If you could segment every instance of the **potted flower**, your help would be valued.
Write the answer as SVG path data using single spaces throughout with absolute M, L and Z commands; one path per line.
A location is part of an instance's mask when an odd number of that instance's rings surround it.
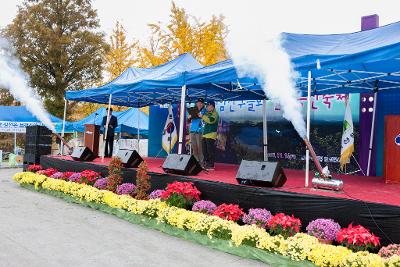
M 271 212 L 266 209 L 256 208 L 252 209 L 249 209 L 249 212 L 243 216 L 243 222 L 250 225 L 253 224 L 257 225 L 257 226 L 262 228 L 266 228 L 268 223 L 272 216 Z
M 213 214 L 217 207 L 212 201 L 206 200 L 201 200 L 199 201 L 198 201 L 193 204 L 192 211 L 200 212 L 202 213 L 209 214 Z
M 317 238 L 318 238 L 321 243 L 330 244 L 336 239 L 337 234 L 340 230 L 341 229 L 340 225 L 331 219 L 328 219 L 320 218 L 310 222 L 306 228 L 308 234 Z
M 48 177 L 51 177 L 54 173 L 58 172 L 58 170 L 53 168 L 47 168 L 49 169 L 40 170 L 36 172 L 39 174 L 44 175 Z
M 99 178 L 101 179 L 97 179 L 93 186 L 98 189 L 102 190 L 106 190 L 107 186 L 107 178 Z
M 76 172 L 64 172 L 63 175 L 64 175 L 63 180 L 64 180 L 68 181 L 70 176 L 74 174 Z
M 122 184 L 117 186 L 117 194 L 120 195 L 129 195 L 133 196 L 135 192 L 136 188 L 136 186 L 132 183 L 124 183 Z
M 152 199 L 160 199 L 161 197 L 161 196 L 165 190 L 159 189 L 153 191 L 149 194 L 149 198 Z
M 242 209 L 236 204 L 220 204 L 216 209 L 213 214 L 214 215 L 226 220 L 234 221 L 238 221 L 243 215 L 244 213 Z
M 161 195 L 161 199 L 165 200 L 167 204 L 181 208 L 190 208 L 194 202 L 200 200 L 200 196 L 201 192 L 190 182 L 176 182 L 178 181 L 168 184 L 166 189 Z
M 100 173 L 90 170 L 85 170 L 81 172 L 80 181 L 80 182 L 84 184 L 93 185 L 97 179 L 101 177 L 100 174 Z
M 396 255 L 400 256 L 400 244 L 390 244 L 390 245 L 383 247 L 380 249 L 378 254 L 383 258 L 389 258 L 395 255 Z
M 27 171 L 35 173 L 43 169 L 41 165 L 39 164 L 31 164 L 33 165 L 29 165 L 27 168 Z
M 301 226 L 301 222 L 300 219 L 296 218 L 292 215 L 293 216 L 286 215 L 283 213 L 278 213 L 269 220 L 268 224 L 269 232 L 274 235 L 281 235 L 285 238 L 292 236 L 300 231 Z
M 60 172 L 57 172 L 53 173 L 50 177 L 50 178 L 59 179 L 64 179 L 64 173 Z
M 67 178 L 67 179 L 72 182 L 79 183 L 80 183 L 81 177 L 81 173 L 77 172 L 76 172 L 72 174 Z
M 369 249 L 374 249 L 380 245 L 379 238 L 373 234 L 367 229 L 360 225 L 354 226 L 351 224 L 346 228 L 344 228 L 339 231 L 336 238 L 338 242 L 345 246 L 354 251 L 365 251 Z

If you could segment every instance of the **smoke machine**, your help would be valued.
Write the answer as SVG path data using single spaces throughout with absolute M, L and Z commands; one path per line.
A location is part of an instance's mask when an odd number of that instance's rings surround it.
M 327 168 L 323 169 L 319 162 L 315 152 L 311 144 L 307 138 L 303 139 L 308 149 L 316 167 L 319 174 L 319 176 L 316 175 L 312 180 L 312 184 L 313 188 L 318 189 L 325 189 L 337 191 L 341 191 L 343 188 L 343 181 L 339 179 L 333 178 L 330 174 L 328 169 Z

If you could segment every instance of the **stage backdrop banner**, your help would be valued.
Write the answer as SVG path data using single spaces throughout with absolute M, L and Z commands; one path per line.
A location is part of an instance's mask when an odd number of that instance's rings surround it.
M 217 151 L 217 162 L 240 163 L 241 159 L 256 160 L 262 160 L 263 156 L 262 137 L 262 100 L 249 101 L 223 102 L 217 103 L 217 110 L 221 118 L 218 130 Z M 329 165 L 330 169 L 334 171 L 338 171 L 341 146 L 341 140 L 345 107 L 345 94 L 336 94 L 334 95 L 321 95 L 312 97 L 311 118 L 311 141 L 321 162 L 325 165 Z M 305 160 L 305 148 L 303 142 L 294 129 L 291 123 L 283 118 L 281 107 L 271 101 L 267 101 L 268 151 L 269 161 L 281 161 L 285 167 L 298 168 L 304 168 Z M 351 94 L 349 99 L 354 123 L 355 144 L 356 148 L 358 144 L 359 100 L 359 94 Z M 306 112 L 306 97 L 300 97 L 299 101 L 303 107 L 304 119 Z M 351 160 L 347 170 L 357 169 L 355 161 Z

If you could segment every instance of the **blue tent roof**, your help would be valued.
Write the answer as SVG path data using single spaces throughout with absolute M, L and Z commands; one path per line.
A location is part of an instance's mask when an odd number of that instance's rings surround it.
M 140 134 L 144 135 L 148 135 L 148 124 L 149 120 L 148 115 L 144 113 L 138 109 L 134 108 L 131 108 L 124 111 L 119 112 L 115 111 L 113 113 L 117 118 L 118 122 L 118 126 L 116 129 L 116 133 L 124 132 L 137 135 L 137 129 L 140 128 Z M 101 125 L 103 117 L 107 114 L 106 108 L 102 107 L 85 118 L 79 121 L 71 123 L 74 131 L 80 132 L 84 131 L 85 124 L 92 124 Z
M 391 24 L 371 30 L 353 33 L 321 35 L 283 33 L 284 41 L 283 45 L 290 56 L 294 67 L 301 75 L 296 84 L 303 95 L 307 89 L 307 71 L 312 70 L 314 94 L 352 93 L 369 92 L 376 89 L 385 90 L 400 88 L 400 22 Z M 179 102 L 180 98 L 180 87 L 186 84 L 189 98 L 195 98 L 200 96 L 216 100 L 227 100 L 258 99 L 263 98 L 263 93 L 256 79 L 252 77 L 238 77 L 235 66 L 232 61 L 228 60 L 211 66 L 203 67 L 188 54 L 184 54 L 172 61 L 158 67 L 147 69 L 135 69 L 135 78 L 131 79 L 125 75 L 102 87 L 86 90 L 66 93 L 66 99 L 73 100 L 103 103 L 107 103 L 109 95 L 112 94 L 112 103 L 117 105 L 136 106 L 144 106 L 149 104 Z M 321 69 L 317 69 L 316 60 L 320 61 Z
M 317 35 L 283 33 L 283 46 L 290 56 L 294 67 L 300 74 L 297 85 L 301 93 L 305 95 L 307 91 L 307 81 L 308 71 L 312 70 L 313 84 L 313 94 L 356 93 L 370 92 L 376 89 L 387 90 L 400 88 L 400 22 L 392 24 L 371 30 L 345 34 Z M 233 60 L 228 60 L 216 64 L 194 70 L 186 74 L 186 80 L 189 87 L 197 86 L 201 88 L 203 86 L 232 88 L 247 87 L 252 91 L 259 90 L 258 81 L 251 77 L 239 78 Z M 317 61 L 320 62 L 321 69 L 317 69 Z
M 100 87 L 79 91 L 66 91 L 66 98 L 69 100 L 82 101 L 98 103 L 108 103 L 109 94 L 112 94 L 112 104 L 130 106 L 146 106 L 150 104 L 154 104 L 153 100 L 159 98 L 168 99 L 168 95 L 173 100 L 175 92 L 168 91 L 168 87 L 179 87 L 185 83 L 184 73 L 191 70 L 201 68 L 201 64 L 195 60 L 191 54 L 186 53 L 171 61 L 156 67 L 146 69 L 130 67 L 118 77 L 109 83 Z M 140 98 L 136 97 L 139 90 L 142 93 Z M 169 101 L 165 100 L 164 103 Z M 162 88 L 164 90 L 158 90 Z
M 24 128 L 29 125 L 41 124 L 41 122 L 29 111 L 23 106 L 0 106 L 0 131 L 13 131 L 14 128 L 17 132 L 24 131 Z M 61 132 L 62 120 L 52 115 L 48 114 L 51 120 L 54 124 L 57 132 Z M 9 130 L 5 129 L 8 128 Z

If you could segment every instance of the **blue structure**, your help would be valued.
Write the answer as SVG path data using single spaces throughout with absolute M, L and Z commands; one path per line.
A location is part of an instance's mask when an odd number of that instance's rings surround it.
M 118 112 L 114 110 L 113 115 L 117 117 L 118 121 L 118 126 L 115 131 L 117 133 L 123 132 L 135 135 L 137 134 L 139 129 L 140 135 L 148 136 L 149 122 L 149 116 L 138 109 L 134 108 L 131 108 L 124 111 Z M 71 122 L 71 127 L 73 131 L 80 132 L 84 132 L 84 124 L 92 124 L 101 125 L 103 117 L 107 115 L 107 110 L 103 107 L 81 120 L 76 122 Z
M 356 93 L 371 92 L 375 90 L 388 90 L 398 88 L 400 81 L 400 63 L 397 59 L 400 55 L 400 22 L 370 30 L 352 33 L 325 35 L 294 34 L 288 33 L 283 34 L 283 45 L 290 56 L 295 69 L 301 74 L 297 84 L 302 94 L 306 96 L 308 71 L 312 71 L 313 85 L 313 94 Z M 228 60 L 211 66 L 203 67 L 189 54 L 184 54 L 173 60 L 157 67 L 145 69 L 130 68 L 113 81 L 101 87 L 79 91 L 68 91 L 65 97 L 69 100 L 103 103 L 108 103 L 109 95 L 113 94 L 111 104 L 138 107 L 154 104 L 175 103 L 180 101 L 180 88 L 186 84 L 187 95 L 194 98 L 200 96 L 218 101 L 225 100 L 259 99 L 263 98 L 261 87 L 255 77 L 239 77 L 234 62 Z M 316 67 L 319 60 L 321 68 Z
M 23 106 L 0 106 L 0 132 L 25 132 L 25 127 L 32 125 L 42 125 L 42 123 L 29 111 Z M 62 128 L 62 120 L 52 115 L 48 114 L 49 118 L 53 123 L 55 127 L 57 132 L 60 133 Z M 66 128 L 66 133 L 70 126 L 70 125 L 67 121 Z

